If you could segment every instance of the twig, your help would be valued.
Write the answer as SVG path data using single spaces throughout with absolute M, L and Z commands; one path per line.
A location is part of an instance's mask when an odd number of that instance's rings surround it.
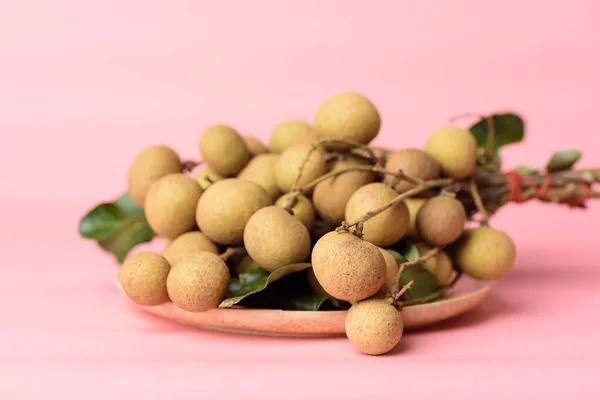
M 470 191 L 476 206 L 478 210 L 481 214 L 481 224 L 487 225 L 489 217 L 488 213 L 481 198 L 476 181 L 472 178 L 470 185 Z
M 397 293 L 399 288 L 401 277 L 405 269 L 421 263 L 426 261 L 430 258 L 436 255 L 440 250 L 439 248 L 433 248 L 424 255 L 416 259 L 409 261 L 403 262 L 405 263 L 400 264 L 399 269 L 396 275 L 394 285 L 391 290 L 392 295 L 396 301 L 405 291 L 399 294 Z
M 225 252 L 220 255 L 221 259 L 226 262 L 232 258 L 238 256 L 243 256 L 247 255 L 247 251 L 246 251 L 245 247 L 241 246 L 239 247 L 230 247 L 225 250 Z

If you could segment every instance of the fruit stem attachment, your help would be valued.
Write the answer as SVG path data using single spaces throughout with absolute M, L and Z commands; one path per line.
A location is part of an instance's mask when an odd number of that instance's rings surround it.
M 198 161 L 188 160 L 182 162 L 181 165 L 183 172 L 190 172 L 195 168 L 203 163 L 203 161 L 202 160 Z
M 247 251 L 246 251 L 245 247 L 241 246 L 239 247 L 230 247 L 225 250 L 225 252 L 220 255 L 220 257 L 223 261 L 227 262 L 229 260 L 234 257 L 247 255 Z
M 486 209 L 482 199 L 479 193 L 478 187 L 476 182 L 473 178 L 470 183 L 470 192 L 473 199 L 477 208 L 481 215 L 481 219 L 480 223 L 487 226 L 489 217 L 488 211 Z

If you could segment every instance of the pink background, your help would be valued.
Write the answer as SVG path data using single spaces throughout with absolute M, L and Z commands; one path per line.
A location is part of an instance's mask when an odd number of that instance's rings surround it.
M 582 166 L 600 165 L 598 123 L 600 4 L 594 1 L 350 1 L 318 0 L 186 1 L 128 0 L 84 1 L 0 0 L 0 183 L 2 279 L 0 294 L 0 399 L 193 398 L 365 399 L 416 398 L 524 398 L 528 396 L 598 398 L 600 315 L 600 256 L 596 229 L 600 216 L 600 203 L 583 212 L 533 204 L 509 207 L 496 217 L 494 225 L 509 232 L 518 244 L 518 263 L 480 310 L 441 326 L 405 336 L 396 354 L 378 358 L 360 356 L 345 339 L 305 340 L 259 338 L 196 331 L 166 323 L 135 311 L 112 284 L 116 266 L 110 257 L 77 236 L 77 221 L 90 206 L 121 193 L 129 159 L 143 146 L 160 142 L 171 144 L 186 157 L 197 156 L 199 132 L 210 124 L 224 122 L 265 139 L 274 124 L 288 118 L 311 118 L 319 102 L 336 91 L 357 90 L 369 95 L 380 108 L 384 122 L 378 144 L 397 146 L 422 145 L 428 133 L 457 113 L 515 110 L 527 117 L 528 137 L 525 144 L 504 150 L 505 163 L 542 165 L 553 151 L 566 148 L 585 149 Z

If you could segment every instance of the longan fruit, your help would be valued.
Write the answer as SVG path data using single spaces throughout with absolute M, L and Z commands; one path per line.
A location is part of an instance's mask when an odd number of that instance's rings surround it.
M 421 207 L 426 203 L 428 199 L 420 198 L 408 198 L 404 200 L 404 201 L 409 211 L 410 225 L 409 229 L 407 233 L 408 236 L 414 239 L 420 239 L 418 231 L 416 227 L 416 221 L 418 213 Z
M 444 195 L 440 195 L 429 199 L 421 208 L 417 214 L 416 225 L 420 237 L 431 244 L 437 247 L 443 247 L 453 242 L 460 237 L 463 231 L 467 216 L 463 204 L 455 198 Z
M 182 172 L 182 163 L 178 154 L 170 148 L 162 145 L 158 145 L 149 147 L 140 152 L 133 160 L 129 167 L 127 176 L 128 192 L 135 203 L 140 207 L 144 206 L 147 193 L 152 184 L 164 176 L 169 174 Z
M 251 158 L 251 154 L 245 142 L 238 132 L 232 127 L 224 125 L 215 125 L 206 129 L 202 134 L 200 138 L 200 152 L 204 160 L 211 169 L 226 177 L 231 177 L 236 175 L 244 168 Z
M 141 251 L 126 258 L 119 270 L 118 277 L 123 290 L 127 297 L 135 303 L 142 306 L 155 306 L 165 303 L 169 301 L 166 285 L 166 281 L 170 270 L 170 266 L 166 259 L 162 256 L 153 252 L 147 251 Z
M 297 138 L 301 135 L 312 130 L 311 126 L 307 122 L 300 120 L 287 120 L 275 126 L 275 127 L 271 133 L 269 144 L 269 150 L 273 153 L 280 154 L 293 145 Z
M 368 355 L 381 355 L 387 353 L 395 348 L 401 339 L 403 332 L 403 322 L 401 314 L 389 301 L 380 299 L 368 299 L 356 303 L 351 306 L 346 315 L 345 322 L 345 328 L 346 334 L 352 345 L 359 351 Z
M 315 186 L 312 198 L 316 211 L 322 219 L 337 224 L 341 223 L 344 219 L 345 215 L 346 206 L 351 196 L 361 187 L 369 183 L 375 182 L 375 173 L 371 171 L 350 171 L 333 177 L 321 182 Z M 356 157 L 349 157 L 338 161 L 333 164 L 332 171 L 338 171 L 357 166 L 368 166 L 369 164 L 366 160 Z
M 329 297 L 331 296 L 323 289 L 323 288 L 319 282 L 316 277 L 313 269 L 309 268 L 308 270 L 307 268 L 307 279 L 309 286 L 314 294 L 318 296 Z
M 254 156 L 261 154 L 267 153 L 269 151 L 268 150 L 261 140 L 256 137 L 252 136 L 244 136 L 243 139 L 251 155 Z
M 516 249 L 512 240 L 505 232 L 486 226 L 466 230 L 456 244 L 454 252 L 454 260 L 458 268 L 473 278 L 480 280 L 495 280 L 499 279 L 509 272 L 515 262 L 516 256 Z
M 199 252 L 206 251 L 215 254 L 219 254 L 219 250 L 215 244 L 205 235 L 199 231 L 191 231 L 183 234 L 170 241 L 170 243 L 166 244 L 163 250 L 163 255 L 172 267 L 180 261 Z
M 388 294 L 394 287 L 399 268 L 397 263 L 395 259 L 386 249 L 378 248 L 384 258 L 386 265 L 386 273 L 385 282 L 378 293 L 377 293 L 376 297 L 381 298 L 385 298 Z
M 445 126 L 435 131 L 428 140 L 425 147 L 426 152 L 436 160 L 446 175 L 455 179 L 462 179 L 471 175 L 476 166 L 476 159 L 477 145 L 475 137 L 467 130 L 453 126 Z
M 272 199 L 263 187 L 253 182 L 236 178 L 227 178 L 211 185 L 202 196 L 198 202 L 196 212 L 196 221 L 201 231 L 214 242 L 223 245 L 241 245 L 243 241 L 244 229 L 251 216 L 261 208 L 272 205 Z
M 441 169 L 437 161 L 428 154 L 422 150 L 414 148 L 407 148 L 398 151 L 390 155 L 386 163 L 386 170 L 394 173 L 398 173 L 400 169 L 406 175 L 413 178 L 418 178 L 424 180 L 438 179 L 441 174 Z M 397 192 L 401 193 L 415 187 L 415 184 L 401 178 L 394 187 Z M 393 175 L 386 174 L 384 182 L 390 184 L 396 179 Z
M 439 286 L 446 286 L 450 281 L 454 272 L 452 261 L 450 257 L 444 249 L 439 249 L 437 253 L 423 262 L 421 264 L 424 268 L 431 272 L 435 277 Z M 419 256 L 423 256 L 433 249 L 433 247 L 425 243 L 421 242 L 415 244 L 419 252 Z
M 279 156 L 276 154 L 261 154 L 254 157 L 239 174 L 238 178 L 254 182 L 262 186 L 274 201 L 275 200 L 280 197 L 281 193 L 275 178 L 275 168 Z
M 203 190 L 206 190 L 211 184 L 221 180 L 225 179 L 225 177 L 213 170 L 207 167 L 197 172 L 195 176 L 196 181 L 198 182 Z
M 168 275 L 166 283 L 168 293 L 171 300 L 174 304 L 185 311 L 194 312 L 201 312 L 216 308 L 225 297 L 228 291 L 230 280 L 230 276 L 229 271 L 224 261 L 217 255 L 207 252 L 200 252 L 193 256 L 180 261 L 177 265 L 173 267 Z
M 310 199 L 304 195 L 300 194 L 296 195 L 289 193 L 283 195 L 275 201 L 275 205 L 285 210 L 287 203 L 293 201 L 294 205 L 291 209 L 293 216 L 299 220 L 310 230 L 314 225 L 316 218 L 314 207 Z
M 241 274 L 249 272 L 256 269 L 261 268 L 261 266 L 249 256 L 247 255 L 246 255 L 238 262 L 233 266 L 233 270 L 236 276 L 238 276 Z
M 391 207 L 365 222 L 363 229 L 363 238 L 377 246 L 382 247 L 386 247 L 400 240 L 407 232 L 409 228 L 410 221 L 408 208 L 402 200 Z M 345 212 L 345 217 L 346 221 L 353 221 L 359 219 L 368 212 L 372 211 L 388 203 L 399 195 L 394 190 L 385 184 L 380 182 L 374 182 L 361 187 L 353 194 L 348 201 Z
M 381 121 L 379 112 L 375 106 L 368 98 L 361 94 L 353 92 L 346 92 L 337 94 L 325 100 L 317 109 L 314 119 L 314 128 L 320 139 L 328 139 L 349 140 L 365 144 L 370 142 L 378 135 L 381 125 Z
M 280 155 L 275 168 L 275 175 L 277 184 L 282 192 L 286 193 L 293 189 L 296 184 L 301 187 L 326 173 L 326 163 L 324 155 L 321 151 L 313 150 L 309 147 L 305 146 L 293 146 L 288 148 Z M 297 179 L 300 174 L 300 180 Z M 302 166 L 302 171 L 299 170 Z
M 150 188 L 147 194 L 144 207 L 147 221 L 156 234 L 163 236 L 169 239 L 173 239 L 181 235 L 186 232 L 193 230 L 196 226 L 195 217 L 197 204 L 203 192 L 199 184 L 192 178 L 179 173 L 164 176 L 155 182 Z
M 326 234 L 319 239 L 312 250 L 312 265 L 316 278 L 326 292 L 338 299 L 353 302 L 368 298 L 378 292 L 385 282 L 386 270 L 386 263 L 384 257 L 376 246 L 371 243 L 361 239 L 351 233 L 334 231 Z
M 303 262 L 310 256 L 311 248 L 311 241 L 309 232 L 305 225 L 282 208 L 275 206 L 268 206 L 255 212 L 248 221 L 244 230 L 243 241 L 249 256 L 267 270 L 273 271 L 286 265 Z
M 292 145 L 295 146 L 308 146 L 312 147 L 319 139 L 318 135 L 314 130 L 310 129 L 302 133 L 297 136 L 296 137 Z

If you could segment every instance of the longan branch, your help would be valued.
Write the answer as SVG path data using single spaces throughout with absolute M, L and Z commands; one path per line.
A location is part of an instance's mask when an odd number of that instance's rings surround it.
M 481 224 L 487 224 L 489 217 L 487 209 L 485 207 L 481 197 L 479 191 L 477 184 L 475 180 L 471 180 L 470 191 L 476 206 L 481 215 Z
M 400 264 L 399 269 L 395 278 L 395 283 L 391 290 L 393 298 L 397 301 L 405 291 L 402 291 L 402 293 L 398 292 L 399 287 L 402 274 L 406 268 L 414 266 L 426 261 L 430 258 L 436 255 L 440 250 L 439 248 L 433 248 L 424 255 L 416 259 L 409 261 Z

